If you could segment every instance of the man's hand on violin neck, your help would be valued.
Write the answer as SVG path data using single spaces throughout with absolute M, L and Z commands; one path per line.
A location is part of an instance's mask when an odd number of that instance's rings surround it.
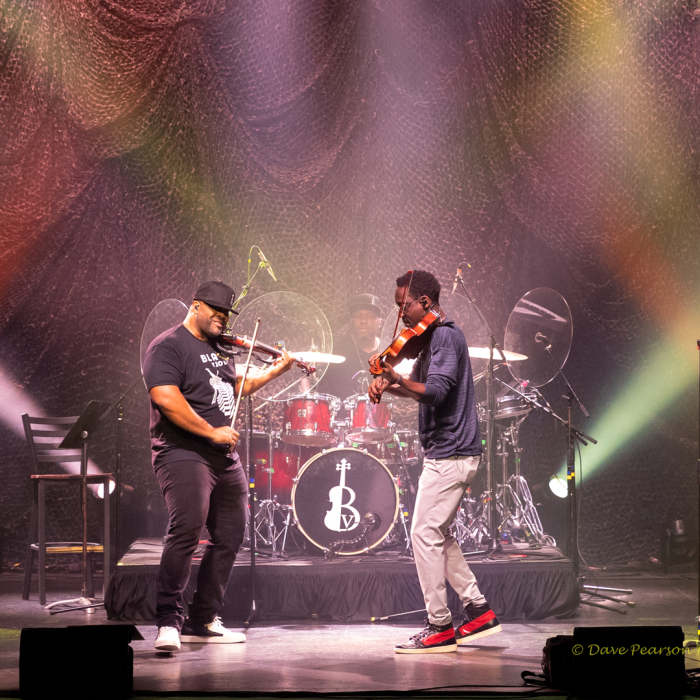
M 294 358 L 284 349 L 282 351 L 282 355 L 274 361 L 270 368 L 273 372 L 273 376 L 278 376 L 289 370 L 295 362 Z

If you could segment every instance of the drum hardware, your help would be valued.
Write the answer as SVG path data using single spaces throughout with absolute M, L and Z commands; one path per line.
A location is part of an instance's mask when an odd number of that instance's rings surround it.
M 404 546 L 404 550 L 400 558 L 413 560 L 414 556 L 410 534 L 409 521 L 409 510 L 405 507 L 403 503 L 399 503 L 399 518 L 397 526 L 400 526 L 403 536 Z
M 387 460 L 390 456 L 394 463 L 401 462 L 404 466 L 409 465 L 416 465 L 422 462 L 423 457 L 423 453 L 418 433 L 416 431 L 394 428 L 392 432 L 392 440 L 381 446 L 386 454 Z M 411 483 L 412 493 L 415 492 Z M 396 459 L 398 454 L 399 460 Z
M 490 348 L 486 347 L 468 347 L 470 358 L 479 359 L 488 359 L 491 357 L 490 352 Z M 501 359 L 506 363 L 523 361 L 529 358 L 525 355 L 505 350 L 501 352 L 503 355 Z
M 520 473 L 521 456 L 522 450 L 518 441 L 520 426 L 533 408 L 528 404 L 510 400 L 510 394 L 500 397 L 510 418 L 510 427 L 500 429 L 496 456 L 501 458 L 502 468 L 501 482 L 497 487 L 495 504 L 501 518 L 498 529 L 501 534 L 500 541 L 504 542 L 503 536 L 506 532 L 512 543 L 521 543 L 525 541 L 530 545 L 540 544 L 555 545 L 555 541 L 549 536 L 545 535 L 527 483 Z M 508 478 L 508 445 L 512 446 L 516 474 Z M 502 400 L 508 398 L 509 403 Z M 515 397 L 520 400 L 520 396 Z
M 399 520 L 403 530 L 405 546 L 403 556 L 409 558 L 413 559 L 413 552 L 411 539 L 408 524 L 409 512 L 413 512 L 415 505 L 416 491 L 409 474 L 404 452 L 404 448 L 408 448 L 408 441 L 402 442 L 400 435 L 401 432 L 406 438 L 409 435 L 416 436 L 409 431 L 401 431 L 393 430 L 393 443 L 396 448 L 395 452 L 390 452 L 393 458 L 398 471 L 397 484 L 400 496 L 408 495 L 409 501 L 407 503 L 408 507 L 404 508 L 404 503 L 400 503 L 399 512 Z M 401 488 L 402 484 L 408 484 L 408 494 L 405 489 Z M 399 459 L 395 460 L 398 454 Z
M 494 383 L 494 360 L 503 362 L 507 362 L 504 352 L 498 344 L 485 317 L 472 298 L 461 274 L 461 269 L 458 269 L 453 290 L 453 294 L 456 289 L 457 283 L 461 283 L 461 287 L 472 307 L 476 312 L 489 340 L 489 344 L 485 357 L 488 361 L 486 372 L 486 399 L 484 417 L 485 426 L 484 459 L 486 470 L 486 492 L 488 496 L 485 502 L 486 512 L 485 516 L 488 524 L 489 540 L 489 551 L 493 552 L 501 549 L 497 538 L 496 515 L 494 504 L 495 491 L 493 473 L 493 462 L 495 439 L 495 406 Z
M 253 431 L 254 464 L 262 472 L 258 481 L 258 489 L 265 494 L 265 498 L 259 502 L 256 498 L 257 508 L 255 520 L 256 538 L 260 546 L 270 547 L 271 551 L 262 550 L 261 554 L 270 555 L 274 558 L 286 556 L 287 537 L 293 522 L 293 510 L 291 506 L 291 495 L 294 485 L 297 481 L 301 465 L 310 457 L 313 449 L 302 446 L 293 446 L 295 454 L 291 454 L 288 449 L 281 449 L 279 433 L 272 430 L 272 410 L 267 413 L 266 431 Z M 255 442 L 263 440 L 265 445 L 264 452 L 255 446 Z M 246 539 L 249 539 L 249 527 L 246 532 Z M 277 498 L 282 495 L 282 502 Z
M 463 498 L 451 527 L 452 534 L 465 554 L 484 554 L 488 551 L 481 548 L 483 542 L 489 542 L 489 532 L 485 506 L 485 494 L 478 501 L 471 496 L 471 489 L 468 488 Z
M 260 551 L 259 554 L 268 554 L 274 559 L 284 556 L 284 548 L 290 521 L 289 507 L 280 504 L 273 493 L 273 477 L 274 479 L 277 441 L 272 428 L 272 410 L 267 412 L 267 431 L 262 433 L 254 433 L 251 437 L 263 437 L 267 443 L 267 459 L 259 458 L 251 460 L 250 464 L 261 467 L 261 471 L 267 475 L 266 496 L 263 500 L 258 501 L 256 496 L 257 511 L 252 519 L 255 540 L 259 540 L 259 545 L 272 548 L 270 552 Z M 281 529 L 278 529 L 275 519 L 276 513 L 280 516 L 283 524 Z M 282 538 L 282 546 L 279 552 L 277 546 L 279 538 Z M 246 451 L 252 456 L 253 451 L 246 443 Z
M 331 559 L 341 552 L 342 548 L 346 545 L 354 545 L 365 539 L 366 548 L 362 550 L 361 554 L 374 554 L 374 550 L 369 545 L 366 539 L 367 532 L 371 530 L 377 530 L 381 525 L 381 518 L 377 514 L 371 513 L 367 513 L 360 524 L 363 528 L 360 534 L 354 538 L 350 539 L 341 539 L 331 543 L 328 548 L 324 553 L 324 557 L 327 561 Z

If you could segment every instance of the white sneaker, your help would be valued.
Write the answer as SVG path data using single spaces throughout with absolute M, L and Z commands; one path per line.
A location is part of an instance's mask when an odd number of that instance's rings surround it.
M 230 631 L 222 625 L 221 617 L 216 616 L 212 622 L 203 625 L 193 623 L 189 620 L 185 620 L 181 636 L 182 643 L 242 643 L 246 641 L 245 634 Z
M 155 643 L 155 649 L 158 651 L 170 652 L 179 650 L 181 645 L 179 632 L 176 627 L 168 626 L 163 626 L 158 629 L 158 634 Z

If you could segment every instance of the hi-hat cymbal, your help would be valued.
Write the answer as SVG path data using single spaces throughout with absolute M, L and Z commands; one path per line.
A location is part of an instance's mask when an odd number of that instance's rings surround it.
M 294 359 L 303 361 L 307 363 L 316 364 L 326 363 L 333 364 L 337 364 L 345 362 L 346 358 L 343 356 L 309 350 L 310 351 L 294 352 L 289 353 Z
M 490 348 L 486 347 L 469 347 L 469 354 L 471 358 L 480 359 L 489 359 L 490 355 Z M 507 362 L 513 362 L 526 360 L 528 356 L 505 350 L 502 352 Z M 494 349 L 493 354 L 494 361 L 500 361 L 501 357 L 498 350 Z

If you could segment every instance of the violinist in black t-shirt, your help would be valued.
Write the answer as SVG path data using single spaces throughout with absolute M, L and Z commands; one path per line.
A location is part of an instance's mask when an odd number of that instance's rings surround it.
M 248 490 L 247 479 L 235 449 L 240 434 L 230 426 L 240 382 L 233 361 L 219 355 L 213 342 L 224 330 L 235 299 L 234 291 L 222 282 L 203 283 L 197 290 L 184 322 L 157 337 L 149 347 L 144 362 L 144 378 L 151 397 L 150 426 L 153 466 L 167 504 L 170 519 L 158 576 L 156 608 L 158 631 L 155 647 L 160 651 L 176 651 L 181 643 L 232 643 L 245 641 L 244 635 L 226 630 L 218 616 L 235 557 L 244 538 Z M 247 377 L 242 392 L 246 397 L 289 369 L 295 361 L 285 351 L 266 371 Z M 200 566 L 195 592 L 185 620 L 183 613 L 183 596 L 190 574 L 192 558 L 205 524 L 210 535 Z

